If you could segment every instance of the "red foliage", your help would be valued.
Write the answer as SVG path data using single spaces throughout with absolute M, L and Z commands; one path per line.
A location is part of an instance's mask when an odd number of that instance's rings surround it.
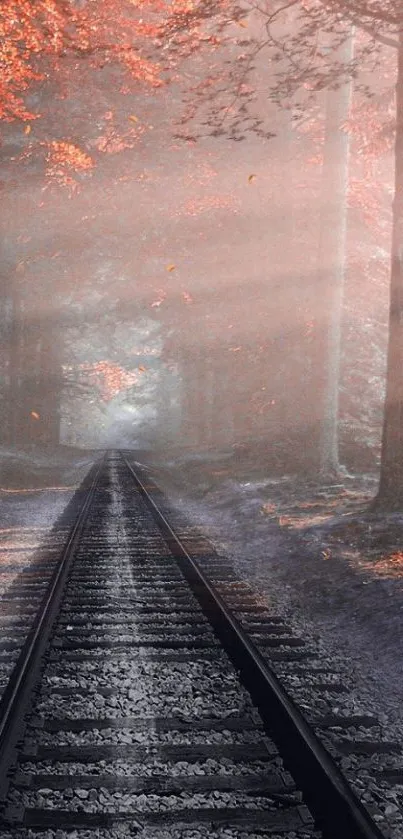
M 136 116 L 128 113 L 116 115 L 116 94 L 132 93 L 135 83 L 155 88 L 165 85 L 167 70 L 176 67 L 180 60 L 205 43 L 215 49 L 216 40 L 202 31 L 204 13 L 189 0 L 79 0 L 3 0 L 0 11 L 0 120 L 11 122 L 16 120 L 33 121 L 43 117 L 46 126 L 42 134 L 29 125 L 24 128 L 28 144 L 23 154 L 26 159 L 46 153 L 47 173 L 50 178 L 74 188 L 76 184 L 74 173 L 89 172 L 94 164 L 88 152 L 115 153 L 131 148 L 146 128 Z M 81 120 L 92 119 L 92 131 L 77 132 L 77 107 L 70 125 L 68 103 L 80 100 L 82 108 Z M 105 98 L 108 94 L 108 66 L 118 72 L 111 90 L 115 112 L 109 107 L 105 114 Z M 41 105 L 37 112 L 26 104 L 27 96 L 34 90 L 42 92 Z M 81 149 L 77 143 L 77 136 L 82 137 L 86 147 Z M 94 122 L 98 132 L 94 138 Z
M 134 384 L 138 381 L 138 374 L 133 371 L 128 371 L 120 366 L 109 361 L 105 360 L 90 364 L 81 364 L 80 368 L 87 374 L 88 378 L 98 389 L 104 402 L 110 402 L 118 393 Z M 140 368 L 144 371 L 146 368 Z

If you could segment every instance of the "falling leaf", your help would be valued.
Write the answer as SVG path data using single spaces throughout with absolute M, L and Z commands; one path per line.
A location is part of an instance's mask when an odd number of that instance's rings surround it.
M 248 25 L 246 20 L 240 20 L 239 22 L 238 20 L 238 25 L 242 27 L 242 28 L 246 28 L 247 26 Z
M 39 415 L 36 411 L 31 411 L 31 414 L 30 414 L 34 419 L 39 420 L 40 416 Z
M 138 368 L 139 371 L 142 372 L 146 372 L 146 367 L 145 367 L 142 365 L 141 364 Z
M 248 177 L 248 182 L 250 183 L 254 182 L 253 181 L 256 177 L 256 175 L 254 174 L 250 174 Z
M 138 122 L 138 117 L 137 117 L 133 114 L 132 114 L 129 116 L 129 120 L 133 122 Z
M 24 129 L 24 134 L 28 135 L 31 131 L 31 125 L 26 125 Z
M 155 301 L 151 304 L 151 307 L 159 307 L 166 298 L 166 292 L 162 289 L 158 289 L 158 296 Z
M 174 270 L 176 266 L 174 265 L 176 264 L 171 264 L 167 266 L 166 270 L 170 272 Z
M 234 348 L 229 348 L 229 351 L 233 352 L 237 352 L 241 350 L 242 348 L 243 347 L 239 346 Z

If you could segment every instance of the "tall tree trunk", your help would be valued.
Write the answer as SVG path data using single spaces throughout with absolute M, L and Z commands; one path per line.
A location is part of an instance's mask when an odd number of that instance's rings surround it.
M 6 444 L 11 442 L 11 420 L 10 413 L 11 409 L 10 392 L 11 360 L 10 344 L 11 340 L 12 324 L 12 285 L 14 279 L 10 267 L 4 258 L 4 269 L 0 275 L 0 309 L 1 313 L 0 334 L 0 442 Z
M 403 510 L 403 31 L 399 33 L 398 68 L 396 91 L 396 127 L 395 150 L 395 188 L 393 206 L 393 216 L 389 326 L 389 337 L 387 357 L 386 389 L 382 444 L 380 481 L 378 494 L 373 505 L 375 509 Z
M 35 426 L 35 438 L 39 443 L 58 445 L 60 437 L 60 410 L 62 379 L 62 371 L 58 356 L 58 350 L 59 342 L 56 338 L 56 332 L 50 324 L 40 323 L 41 336 L 38 345 L 36 391 L 36 398 L 39 406 L 40 420 Z
M 195 446 L 199 449 L 203 449 L 206 443 L 206 367 L 205 348 L 199 339 L 193 348 L 193 379 L 194 383 L 192 401 L 192 423 L 194 434 Z
M 15 445 L 38 444 L 59 444 L 60 409 L 60 397 L 62 385 L 62 370 L 58 360 L 57 343 L 55 332 L 49 323 L 39 321 L 29 316 L 29 312 L 25 311 L 17 281 L 14 286 L 13 303 L 13 317 L 11 339 L 9 373 L 10 407 L 10 442 Z
M 234 426 L 232 384 L 232 353 L 229 352 L 227 346 L 216 343 L 212 360 L 213 376 L 213 424 L 212 435 L 213 445 L 220 447 L 227 447 L 233 444 L 234 438 Z
M 24 319 L 19 274 L 15 273 L 11 281 L 11 316 L 8 376 L 8 399 L 9 403 L 8 418 L 8 443 L 15 446 L 24 435 L 21 425 L 22 421 L 21 416 L 22 382 L 24 327 Z
M 280 227 L 278 240 L 280 263 L 280 272 L 288 287 L 294 279 L 294 233 L 295 221 L 294 217 L 295 211 L 295 205 L 294 156 L 295 152 L 294 141 L 294 132 L 292 120 L 292 109 L 287 109 L 280 113 L 279 138 L 281 142 L 281 159 L 279 189 L 279 204 L 280 212 L 279 223 Z
M 346 230 L 349 159 L 349 134 L 343 128 L 343 123 L 348 119 L 352 92 L 352 81 L 348 80 L 335 91 L 328 90 L 326 96 L 326 112 L 318 264 L 318 282 L 315 293 L 314 307 L 318 313 L 314 346 L 314 375 L 315 387 L 312 412 L 314 423 L 312 438 L 314 446 L 312 453 L 312 465 L 325 477 L 337 475 L 340 470 L 338 444 L 338 418 L 341 322 L 346 255 Z M 353 28 L 336 55 L 337 60 L 346 65 L 353 57 Z
M 158 442 L 161 447 L 169 447 L 175 443 L 179 432 L 179 408 L 177 395 L 178 383 L 177 373 L 173 371 L 171 365 L 167 364 L 162 364 L 160 370 L 160 376 L 157 391 L 157 436 Z
M 203 435 L 204 445 L 208 447 L 212 445 L 213 423 L 214 419 L 213 414 L 213 373 L 211 357 L 211 346 L 207 341 L 203 349 L 204 359 L 204 382 L 203 386 L 204 390 L 203 395 Z
M 182 349 L 181 377 L 182 387 L 182 408 L 181 439 L 187 448 L 192 448 L 196 449 L 200 446 L 201 428 L 201 421 L 202 399 L 200 375 L 200 350 L 196 344 L 189 343 L 187 347 Z

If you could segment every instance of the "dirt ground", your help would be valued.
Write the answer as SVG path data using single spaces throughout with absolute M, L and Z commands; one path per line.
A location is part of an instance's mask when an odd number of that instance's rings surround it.
M 365 696 L 367 707 L 387 712 L 391 723 L 403 732 L 403 514 L 370 514 L 367 507 L 377 491 L 377 476 L 373 474 L 343 478 L 343 482 L 325 486 L 290 476 L 275 478 L 244 474 L 234 468 L 231 460 L 180 458 L 167 464 L 149 462 L 154 480 L 167 491 L 177 507 L 203 529 L 215 546 L 231 556 L 239 573 L 260 591 L 266 593 L 278 610 L 287 613 L 298 629 L 313 637 L 321 635 L 329 657 L 344 661 L 354 673 L 358 695 Z

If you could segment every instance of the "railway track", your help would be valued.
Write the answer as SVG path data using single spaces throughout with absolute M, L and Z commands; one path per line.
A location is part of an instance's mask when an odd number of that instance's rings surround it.
M 45 535 L 39 547 L 36 543 L 38 538 L 34 527 L 29 534 L 28 540 L 20 538 L 10 544 L 6 541 L 0 545 L 0 702 L 16 663 L 25 645 L 27 644 L 46 592 L 60 560 L 60 555 L 77 520 L 78 515 L 94 478 L 94 470 L 90 470 L 79 488 L 50 531 Z
M 246 585 L 234 578 L 232 569 L 196 541 L 179 541 L 160 508 L 164 506 L 156 488 L 123 454 L 111 452 L 91 472 L 78 495 L 81 507 L 0 702 L 0 837 L 12 839 L 35 836 L 89 839 L 135 835 L 143 839 L 245 839 L 257 836 L 338 839 L 382 839 L 384 835 L 354 793 L 314 729 L 370 728 L 374 720 L 326 717 L 307 722 L 268 662 L 277 662 L 299 679 L 302 661 L 317 690 L 339 689 L 329 670 L 318 667 L 302 639 L 295 638 L 280 616 L 271 614 Z M 77 497 L 71 501 L 77 514 Z

